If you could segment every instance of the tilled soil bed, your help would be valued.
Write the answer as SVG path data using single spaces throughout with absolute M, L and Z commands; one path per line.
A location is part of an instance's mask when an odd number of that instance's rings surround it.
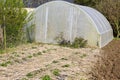
M 113 40 L 113 41 L 103 48 L 102 49 L 94 48 L 87 48 L 73 49 L 65 47 L 55 46 L 57 45 L 39 44 L 32 44 L 22 45 L 17 47 L 11 51 L 7 53 L 3 54 L 0 55 L 0 80 L 43 80 L 43 78 L 45 75 L 49 75 L 52 80 L 120 80 L 120 40 Z
M 45 79 L 42 78 L 46 75 L 49 75 L 51 79 L 52 80 L 87 80 L 93 76 L 90 73 L 92 68 L 96 62 L 98 58 L 95 56 L 100 56 L 100 49 L 92 48 L 87 48 L 73 49 L 65 47 L 55 46 L 57 45 L 39 44 L 26 44 L 28 45 L 23 45 L 19 46 L 12 51 L 8 53 L 1 55 L 0 56 L 0 80 L 47 80 Z M 50 79 L 46 79 L 48 80 Z
M 108 45 L 102 48 L 101 52 L 101 56 L 98 57 L 98 60 L 96 64 L 93 69 L 93 73 L 92 71 L 93 76 L 91 80 L 120 80 L 120 40 L 113 40 L 113 41 L 108 44 Z

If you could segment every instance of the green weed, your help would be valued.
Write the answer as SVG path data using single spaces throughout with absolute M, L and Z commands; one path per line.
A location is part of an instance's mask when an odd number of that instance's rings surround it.
M 56 63 L 60 62 L 55 60 L 53 61 L 52 62 L 52 63 Z
M 36 57 L 39 55 L 34 53 L 33 56 Z
M 32 58 L 34 56 L 30 55 L 29 54 L 28 58 Z
M 42 55 L 42 53 L 40 52 L 38 52 L 37 55 Z
M 37 47 L 32 47 L 32 49 L 37 49 Z
M 6 67 L 10 64 L 12 64 L 12 62 L 10 61 L 6 61 L 8 62 L 1 63 L 0 66 Z
M 65 40 L 63 36 L 63 33 L 61 33 L 58 35 L 59 36 L 54 39 L 58 42 L 58 43 L 60 46 L 74 48 L 81 48 L 86 46 L 87 42 L 87 40 L 84 40 L 84 39 L 80 37 L 76 37 L 74 41 L 72 42 L 68 40 Z
M 61 60 L 69 60 L 66 58 L 61 58 Z
M 32 73 L 28 73 L 26 76 L 29 78 L 33 78 L 34 75 Z
M 45 53 L 48 52 L 44 50 L 41 52 Z
M 52 80 L 49 75 L 45 75 L 42 79 L 43 80 Z
M 59 76 L 61 74 L 59 72 L 61 71 L 57 69 L 55 69 L 54 68 L 53 73 L 55 76 Z
M 23 78 L 20 80 L 29 80 L 27 78 Z
M 83 58 L 87 56 L 86 54 L 83 54 L 79 57 Z
M 61 66 L 63 67 L 69 67 L 71 65 L 67 64 L 65 65 Z

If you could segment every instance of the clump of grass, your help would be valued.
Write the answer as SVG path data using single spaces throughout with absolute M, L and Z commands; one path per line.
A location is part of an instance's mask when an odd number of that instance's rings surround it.
M 26 53 L 21 53 L 24 54 Z
M 39 56 L 35 53 L 32 55 L 35 57 Z
M 17 52 L 12 52 L 12 54 L 17 54 Z
M 23 62 L 18 59 L 15 59 L 14 62 L 21 63 Z
M 32 74 L 31 72 L 26 75 L 28 78 L 33 78 L 34 74 Z
M 6 61 L 8 62 L 1 63 L 0 66 L 6 67 L 10 64 L 12 64 L 12 62 L 10 61 Z
M 13 55 L 16 57 L 20 57 L 21 56 L 17 54 Z
M 56 76 L 59 76 L 61 74 L 59 72 L 61 71 L 58 69 L 54 69 L 52 73 Z
M 37 47 L 32 47 L 32 49 L 37 49 Z
M 27 61 L 27 58 L 23 57 L 22 60 Z
M 66 58 L 61 58 L 61 60 L 69 60 Z
M 43 80 L 52 80 L 49 75 L 45 75 L 42 79 Z
M 71 65 L 68 64 L 66 64 L 61 67 L 69 67 Z
M 79 80 L 88 80 L 83 78 L 82 78 Z
M 28 58 L 32 58 L 34 56 L 30 55 L 29 54 Z
M 0 54 L 2 54 L 6 52 L 5 50 L 1 49 L 0 50 Z
M 79 52 L 75 52 L 74 54 L 79 54 Z
M 46 64 L 45 67 L 50 67 L 50 64 Z
M 55 60 L 53 61 L 52 62 L 52 63 L 56 63 L 60 62 Z
M 20 80 L 29 80 L 27 78 L 23 78 Z
M 1 63 L 0 66 L 7 67 L 7 64 L 5 63 Z
M 55 48 L 51 50 L 56 50 L 54 51 L 58 50 Z
M 44 50 L 41 52 L 45 53 L 48 52 Z
M 87 56 L 86 54 L 83 54 L 79 57 L 83 58 Z
M 40 52 L 38 52 L 37 55 L 42 55 L 42 53 Z

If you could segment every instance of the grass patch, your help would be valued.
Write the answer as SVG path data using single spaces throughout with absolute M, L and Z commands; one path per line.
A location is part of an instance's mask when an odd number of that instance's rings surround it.
M 45 53 L 48 52 L 44 50 L 41 52 Z
M 71 65 L 68 64 L 66 64 L 61 67 L 69 67 Z
M 61 71 L 58 69 L 54 69 L 52 73 L 56 76 L 59 76 L 61 74 L 59 72 Z
M 23 78 L 20 80 L 29 80 L 27 78 Z
M 34 56 L 30 55 L 29 54 L 28 58 L 32 58 Z
M 75 52 L 74 54 L 79 54 L 79 52 Z
M 13 52 L 10 54 L 17 54 L 17 52 Z
M 6 52 L 5 50 L 0 50 L 0 54 L 2 54 Z
M 14 62 L 21 63 L 22 63 L 19 59 L 15 59 Z
M 37 55 L 42 55 L 42 52 L 38 52 Z
M 42 79 L 43 80 L 52 80 L 49 75 L 45 75 Z
M 37 47 L 32 47 L 32 49 L 37 49 Z
M 10 61 L 6 61 L 8 62 L 1 63 L 0 66 L 6 67 L 10 64 L 12 64 L 12 62 Z
M 16 57 L 20 57 L 21 56 L 17 54 L 13 55 Z
M 53 61 L 52 62 L 52 63 L 56 63 L 60 62 L 55 60 Z
M 36 57 L 39 55 L 34 53 L 33 56 Z
M 83 54 L 79 57 L 83 58 L 87 56 L 86 54 Z
M 23 57 L 22 60 L 27 61 L 27 58 Z
M 26 76 L 29 78 L 33 78 L 34 74 L 30 73 L 29 72 Z
M 66 58 L 61 58 L 61 60 L 69 60 Z
M 21 53 L 24 54 L 26 53 Z

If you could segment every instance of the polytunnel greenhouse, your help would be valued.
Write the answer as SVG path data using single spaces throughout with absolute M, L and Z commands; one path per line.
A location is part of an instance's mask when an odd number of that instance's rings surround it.
M 94 9 L 89 7 L 83 6 L 78 5 L 70 3 L 63 1 L 52 1 L 47 3 L 46 3 L 38 7 L 33 11 L 34 15 L 33 19 L 29 25 L 31 24 L 35 24 L 35 26 L 30 35 L 30 39 L 37 41 L 35 42 L 52 43 L 56 43 L 55 37 L 56 38 L 60 33 L 64 33 L 63 34 L 64 39 L 68 40 L 72 42 L 76 37 L 80 37 L 88 41 L 88 45 L 96 47 L 103 47 L 109 43 L 113 38 L 113 31 L 111 27 L 111 26 L 108 21 L 101 13 Z

